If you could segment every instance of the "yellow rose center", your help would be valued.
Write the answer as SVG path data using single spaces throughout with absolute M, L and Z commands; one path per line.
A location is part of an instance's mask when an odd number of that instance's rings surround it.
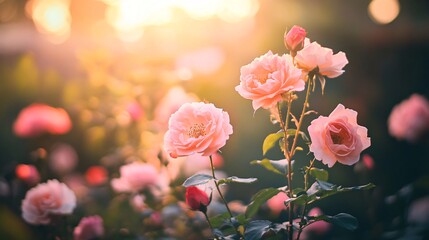
M 205 136 L 206 135 L 205 126 L 203 123 L 194 123 L 188 130 L 187 135 L 190 137 L 197 138 L 201 136 Z

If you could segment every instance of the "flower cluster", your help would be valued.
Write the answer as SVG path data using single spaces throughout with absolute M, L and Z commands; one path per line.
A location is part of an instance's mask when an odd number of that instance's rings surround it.
M 103 140 L 108 136 L 120 146 L 101 158 L 97 164 L 85 163 L 70 144 L 62 143 L 41 147 L 33 152 L 34 162 L 15 164 L 13 177 L 28 188 L 21 203 L 22 217 L 27 223 L 48 230 L 47 238 L 84 240 L 104 238 L 117 239 L 197 239 L 207 238 L 222 239 L 306 239 L 314 235 L 321 237 L 331 229 L 332 224 L 352 230 L 357 228 L 357 220 L 350 214 L 325 215 L 317 205 L 320 200 L 342 192 L 372 189 L 374 184 L 346 187 L 329 182 L 329 169 L 339 164 L 354 165 L 361 159 L 361 153 L 371 145 L 367 128 L 358 124 L 358 113 L 340 104 L 329 114 L 310 118 L 317 114 L 312 105 L 311 95 L 320 81 L 320 88 L 323 94 L 327 78 L 335 78 L 343 74 L 348 61 L 344 52 L 336 53 L 307 38 L 307 32 L 303 27 L 295 26 L 284 34 L 284 45 L 289 52 L 280 54 L 269 51 L 241 68 L 239 83 L 234 89 L 244 98 L 250 100 L 254 111 L 261 109 L 269 110 L 273 124 L 280 128 L 263 140 L 261 160 L 253 160 L 251 164 L 260 166 L 281 178 L 284 184 L 261 189 L 252 196 L 250 202 L 230 201 L 225 197 L 229 184 L 253 184 L 257 178 L 230 176 L 219 170 L 226 161 L 220 151 L 227 143 L 234 131 L 227 111 L 186 92 L 181 87 L 174 87 L 167 91 L 158 91 L 156 84 L 145 90 L 137 87 L 141 83 L 121 85 L 121 90 L 126 89 L 136 95 L 130 96 L 114 88 L 108 89 L 121 97 L 119 104 L 110 102 L 103 97 L 86 99 L 69 107 L 80 112 L 78 126 L 86 126 L 84 147 L 104 149 Z M 61 135 L 69 132 L 72 125 L 69 115 L 64 109 L 54 108 L 44 104 L 32 104 L 21 111 L 14 124 L 14 133 L 20 137 L 39 137 L 43 135 Z M 413 97 L 393 110 L 389 126 L 393 136 L 411 141 L 428 130 L 429 104 L 419 96 Z M 99 63 L 87 82 L 94 88 L 100 87 L 100 77 L 119 84 Z M 374 161 L 366 154 L 361 163 L 370 170 L 374 167 Z M 281 150 L 283 157 L 271 157 L 271 149 Z M 414 117 L 400 122 L 396 116 L 404 114 Z M 152 91 L 161 98 L 142 96 Z M 84 174 L 76 174 L 76 168 L 84 168 Z M 416 129 L 410 133 L 400 128 L 405 125 L 406 129 Z M 66 218 L 74 213 L 82 215 Z M 298 154 L 301 150 L 309 154 Z M 295 114 L 297 107 L 302 111 Z
M 334 216 L 323 215 L 320 209 L 314 208 L 308 212 L 307 205 L 315 203 L 321 199 L 343 191 L 371 189 L 374 185 L 370 184 L 354 187 L 343 188 L 327 182 L 329 175 L 327 170 L 315 167 L 315 159 L 332 168 L 337 162 L 346 165 L 353 165 L 359 161 L 361 152 L 371 145 L 367 129 L 357 123 L 357 112 L 347 108 L 340 104 L 327 116 L 320 116 L 312 121 L 308 128 L 308 138 L 303 126 L 304 118 L 315 111 L 310 109 L 310 99 L 311 89 L 315 91 L 316 79 L 320 81 L 323 94 L 326 82 L 325 77 L 334 78 L 344 73 L 343 69 L 348 62 L 345 53 L 341 52 L 334 54 L 332 50 L 306 38 L 307 32 L 301 27 L 295 26 L 284 35 L 284 43 L 290 54 L 274 54 L 270 51 L 241 68 L 240 83 L 235 89 L 241 96 L 252 101 L 253 110 L 268 109 L 280 125 L 280 131 L 269 135 L 264 141 L 262 149 L 266 159 L 251 162 L 260 165 L 271 171 L 284 175 L 288 183 L 284 187 L 263 189 L 252 197 L 252 201 L 246 208 L 243 215 L 234 216 L 233 212 L 221 192 L 219 186 L 230 182 L 241 183 L 251 183 L 256 179 L 232 177 L 220 179 L 215 176 L 212 155 L 225 145 L 232 131 L 228 114 L 212 104 L 199 102 L 185 104 L 169 118 L 169 128 L 164 137 L 164 148 L 171 157 L 186 156 L 198 153 L 209 158 L 212 170 L 212 175 L 196 174 L 187 179 L 183 184 L 186 188 L 186 202 L 192 211 L 203 211 L 216 239 L 264 239 L 266 233 L 284 236 L 288 239 L 304 239 L 309 232 L 322 235 L 330 228 L 330 223 L 336 223 L 348 229 L 356 229 L 356 218 L 344 212 Z M 227 236 L 224 225 L 221 230 L 218 225 L 212 223 L 206 212 L 207 207 L 211 204 L 207 194 L 196 186 L 212 181 L 224 204 L 228 214 L 219 216 L 236 232 Z M 299 145 L 299 137 L 308 145 L 308 149 L 315 157 L 299 172 L 303 172 L 303 186 L 292 187 L 292 176 L 298 172 L 293 169 L 293 160 L 297 152 L 305 149 Z M 265 202 L 275 216 L 287 209 L 289 218 L 282 225 L 268 221 L 252 221 L 251 218 L 256 214 L 259 207 Z M 297 93 L 306 90 L 301 113 L 297 119 L 292 111 L 292 105 L 299 98 Z M 266 157 L 268 151 L 275 146 L 278 141 L 285 159 L 271 160 Z M 310 175 L 315 181 L 310 186 Z

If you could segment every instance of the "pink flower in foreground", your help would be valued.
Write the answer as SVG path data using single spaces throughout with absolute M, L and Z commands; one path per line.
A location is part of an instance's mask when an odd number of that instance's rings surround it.
M 194 103 L 186 103 L 182 105 L 178 111 L 171 115 L 169 122 L 169 128 L 164 137 L 164 147 L 166 152 L 172 157 L 187 156 L 196 153 L 200 153 L 204 156 L 209 156 L 213 154 L 226 144 L 226 142 L 229 138 L 229 135 L 233 133 L 233 129 L 230 123 L 229 115 L 221 109 L 217 108 L 212 104 L 200 102 L 196 102 Z
M 186 188 L 186 203 L 190 208 L 191 210 L 198 211 L 206 212 L 207 208 L 207 207 L 210 203 L 210 201 L 209 197 L 207 193 L 195 186 L 191 186 L 191 187 Z
M 398 139 L 404 139 L 408 141 L 413 142 L 417 141 L 418 139 L 429 131 L 429 102 L 422 96 L 417 94 L 413 94 L 410 98 L 405 100 L 393 108 L 393 109 L 388 119 L 388 126 L 390 134 Z
M 344 72 L 343 68 L 348 62 L 345 53 L 341 51 L 334 55 L 332 49 L 323 47 L 316 42 L 305 44 L 303 49 L 297 53 L 295 59 L 299 68 L 306 72 L 310 72 L 318 68 L 318 74 L 331 78 L 337 77 Z
M 76 205 L 76 197 L 73 191 L 68 188 L 65 184 L 55 180 L 49 180 L 45 183 L 42 183 L 31 189 L 27 192 L 25 198 L 22 202 L 22 215 L 25 221 L 32 224 L 50 224 L 52 215 L 64 215 L 71 214 Z
M 357 125 L 357 112 L 351 109 L 347 109 L 340 103 L 328 117 L 321 116 L 311 122 L 311 124 L 308 128 L 312 143 L 311 142 L 310 151 L 313 152 L 316 159 L 320 160 L 329 167 L 332 167 L 337 161 L 346 165 L 353 165 L 359 160 L 361 152 L 370 146 L 370 139 L 367 135 L 367 128 Z
M 282 100 L 282 94 L 293 91 L 302 91 L 305 87 L 305 81 L 301 78 L 302 72 L 293 65 L 291 57 L 287 55 L 278 56 L 270 51 L 269 52 L 253 60 L 250 64 L 246 65 L 241 68 L 240 85 L 236 86 L 235 89 L 242 97 L 252 100 L 252 104 L 255 111 L 261 107 L 267 109 L 273 106 L 278 102 Z
M 73 232 L 73 239 L 76 240 L 89 240 L 99 238 L 103 236 L 104 235 L 104 231 L 103 220 L 100 216 L 96 215 L 95 216 L 91 216 L 82 218 L 79 223 L 77 227 L 76 226 Z
M 36 167 L 32 165 L 24 164 L 19 164 L 16 166 L 15 173 L 17 177 L 17 178 L 31 186 L 32 186 L 39 182 L 40 180 L 40 175 Z
M 304 47 L 304 42 L 306 35 L 307 34 L 305 29 L 299 26 L 295 25 L 287 32 L 285 32 L 284 39 L 284 43 L 287 49 L 292 52 L 296 52 L 300 50 Z
M 45 133 L 59 135 L 67 133 L 71 128 L 72 124 L 70 119 L 67 113 L 64 109 L 60 108 L 54 108 L 44 104 L 32 104 L 21 111 L 18 116 L 14 124 L 13 129 L 15 134 L 20 137 L 33 137 L 41 135 Z
M 284 191 L 280 192 L 276 195 L 271 198 L 267 201 L 267 205 L 272 212 L 276 215 L 278 215 L 282 210 L 286 209 L 284 202 L 289 199 L 289 198 Z
M 146 189 L 150 188 L 157 185 L 159 181 L 159 174 L 156 168 L 149 164 L 137 162 L 134 162 L 120 167 L 120 178 L 116 178 L 111 180 L 111 184 L 114 190 L 118 192 L 137 192 Z

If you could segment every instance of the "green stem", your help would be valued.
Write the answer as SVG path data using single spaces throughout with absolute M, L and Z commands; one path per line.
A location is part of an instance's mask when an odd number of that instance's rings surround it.
M 213 233 L 213 229 L 214 230 L 210 221 L 206 212 L 203 212 L 203 214 L 204 214 L 210 228 L 211 228 L 211 229 Z
M 291 151 L 291 156 L 292 158 L 295 153 L 296 149 L 295 149 L 298 137 L 300 131 L 304 116 L 305 116 L 306 110 L 308 103 L 310 92 L 311 84 L 313 76 L 309 76 L 309 78 L 307 81 L 308 83 L 306 95 L 300 118 L 298 124 L 296 131 L 296 133 L 292 144 Z
M 220 196 L 223 201 L 226 208 L 231 218 L 233 217 L 233 215 L 223 195 L 220 190 L 217 180 L 215 176 L 215 169 L 213 163 L 212 157 L 210 154 L 209 159 L 210 157 L 210 162 L 212 173 L 212 177 L 213 175 L 215 185 L 218 192 Z
M 308 175 L 310 171 L 310 170 L 313 166 L 315 161 L 315 158 L 313 158 L 310 163 L 310 164 L 307 168 L 305 172 L 304 178 L 304 182 L 305 190 L 306 192 L 308 189 Z M 303 222 L 306 210 L 306 208 L 308 204 L 308 202 L 305 202 L 301 215 L 301 219 L 300 222 Z M 300 225 L 300 227 L 298 231 L 297 240 L 299 240 L 304 226 L 302 225 Z

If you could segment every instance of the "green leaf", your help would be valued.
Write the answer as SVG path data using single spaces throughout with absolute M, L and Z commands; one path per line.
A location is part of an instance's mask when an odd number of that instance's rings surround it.
M 310 141 L 308 137 L 304 132 L 300 131 L 299 132 L 298 134 L 300 135 L 304 142 L 309 143 Z M 286 130 L 287 135 L 292 136 L 294 136 L 296 134 L 297 130 L 295 129 L 287 129 L 287 132 Z
M 349 214 L 345 213 L 340 213 L 334 216 L 324 215 L 323 215 L 315 217 L 310 217 L 310 220 L 319 221 L 325 221 L 346 229 L 351 231 L 356 230 L 359 224 L 358 223 L 357 219 L 353 216 Z
M 285 201 L 284 203 L 286 206 L 292 203 L 300 205 L 304 205 L 307 202 L 309 198 L 307 194 L 303 194 L 301 195 L 300 195 L 294 198 L 290 198 Z
M 310 175 L 319 180 L 323 181 L 327 181 L 329 177 L 329 175 L 327 171 L 323 169 L 320 169 L 312 167 L 309 171 Z
M 264 159 L 262 160 L 255 160 L 251 161 L 251 164 L 261 165 L 262 166 L 268 170 L 275 173 L 283 175 L 286 174 L 287 170 L 288 163 L 286 159 L 280 160 L 274 160 Z M 292 163 L 294 162 L 293 160 Z
M 213 228 L 218 228 L 223 224 L 225 223 L 228 218 L 229 220 L 229 214 L 230 213 L 226 212 L 209 218 L 210 220 L 211 225 L 212 223 Z
M 273 223 L 269 221 L 265 220 L 255 220 L 246 225 L 246 228 L 244 234 L 244 239 L 249 240 L 257 240 L 269 238 L 275 236 L 279 236 L 279 234 L 278 233 L 285 230 L 285 226 L 281 224 Z M 276 239 L 280 239 L 281 238 L 276 238 Z
M 277 141 L 282 137 L 284 136 L 284 132 L 276 132 L 278 133 L 273 133 L 268 135 L 265 139 L 263 143 L 263 148 L 262 146 L 263 153 L 264 157 L 268 151 L 269 150 L 275 146 Z
M 241 178 L 234 176 L 223 179 L 218 180 L 218 184 L 235 183 L 244 183 L 248 184 L 257 181 L 257 178 Z
M 315 180 L 317 181 L 307 190 L 308 199 L 308 203 L 310 204 L 314 202 L 335 194 L 342 192 L 354 191 L 359 190 L 367 190 L 371 189 L 375 187 L 375 185 L 371 183 L 369 183 L 365 185 L 350 187 L 345 187 L 337 186 L 331 183 L 319 180 Z
M 213 177 L 209 175 L 203 174 L 196 174 L 185 180 L 185 181 L 182 185 L 185 187 L 187 187 L 204 184 L 208 182 L 209 180 L 213 179 Z
M 249 240 L 258 240 L 262 239 L 262 237 L 269 228 L 269 227 L 271 224 L 271 222 L 266 220 L 257 220 L 250 222 L 246 227 L 244 234 L 244 239 Z
M 280 192 L 280 190 L 275 188 L 265 188 L 267 189 L 263 189 L 258 192 L 252 197 L 252 201 L 248 206 L 244 215 L 248 218 L 250 218 L 256 214 L 260 206 L 266 202 L 266 201 Z

